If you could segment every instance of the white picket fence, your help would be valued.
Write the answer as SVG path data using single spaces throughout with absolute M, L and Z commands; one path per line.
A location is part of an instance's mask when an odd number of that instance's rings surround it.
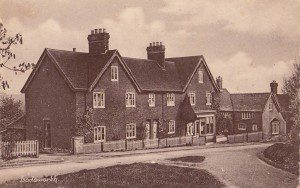
M 6 158 L 10 157 L 27 156 L 31 156 L 38 157 L 39 153 L 39 149 L 38 142 L 37 140 L 27 140 L 29 141 L 25 141 L 7 142 L 2 142 L 1 147 L 2 152 L 1 153 L 2 157 Z

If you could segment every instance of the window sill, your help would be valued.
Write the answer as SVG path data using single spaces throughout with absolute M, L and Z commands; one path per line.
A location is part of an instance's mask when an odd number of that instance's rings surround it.
M 176 105 L 167 105 L 167 107 L 174 107 Z
M 94 143 L 102 143 L 106 141 L 104 140 L 96 140 L 98 141 L 94 140 Z
M 126 108 L 135 108 L 137 106 L 126 106 Z
M 279 135 L 279 133 L 272 133 L 272 135 Z
M 118 80 L 110 80 L 113 82 L 118 82 Z
M 168 134 L 175 134 L 175 132 L 168 132 Z
M 136 139 L 136 137 L 126 137 L 127 140 Z
M 92 108 L 97 109 L 105 109 L 105 105 L 104 107 L 95 106 Z

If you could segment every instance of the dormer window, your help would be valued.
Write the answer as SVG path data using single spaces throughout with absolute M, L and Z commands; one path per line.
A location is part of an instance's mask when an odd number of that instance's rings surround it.
M 173 93 L 167 93 L 167 106 L 175 106 L 175 94 Z
M 198 72 L 198 81 L 199 83 L 203 83 L 203 70 L 199 69 Z
M 196 101 L 195 102 L 196 98 L 195 100 L 196 97 L 194 92 L 193 92 L 189 93 L 188 97 L 189 96 L 190 103 L 193 107 L 195 105 Z
M 111 66 L 111 81 L 118 81 L 118 66 Z

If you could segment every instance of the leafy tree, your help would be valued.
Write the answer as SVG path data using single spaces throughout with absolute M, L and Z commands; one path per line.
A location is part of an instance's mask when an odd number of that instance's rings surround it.
M 214 93 L 213 96 L 213 105 L 212 103 L 213 109 L 217 110 L 216 111 L 216 133 L 219 135 L 224 134 L 228 134 L 228 131 L 231 135 L 233 132 L 233 122 L 232 117 L 223 117 L 225 116 L 221 114 L 220 109 L 220 93 Z
M 2 97 L 0 100 L 0 121 L 1 119 L 0 125 L 2 128 L 6 128 L 2 126 L 4 126 L 8 125 L 8 124 L 17 119 L 23 115 L 22 106 L 22 102 L 18 100 L 16 100 L 11 97 Z
M 283 93 L 287 94 L 290 98 L 291 102 L 290 108 L 292 113 L 292 121 L 293 119 L 292 131 L 293 141 L 299 142 L 299 137 L 300 117 L 300 91 L 300 61 L 298 60 L 296 60 L 293 66 L 293 71 L 290 77 L 284 79 L 283 92 Z
M 16 75 L 19 72 L 23 73 L 29 69 L 34 67 L 34 64 L 27 63 L 23 62 L 16 66 L 9 65 L 10 60 L 15 59 L 16 59 L 16 55 L 13 51 L 11 47 L 23 43 L 23 39 L 21 34 L 19 33 L 15 34 L 15 36 L 8 36 L 7 33 L 7 29 L 2 25 L 4 24 L 0 23 L 0 68 L 6 69 L 10 71 L 14 71 Z M 8 88 L 9 88 L 9 84 L 0 74 L 0 81 L 3 89 Z

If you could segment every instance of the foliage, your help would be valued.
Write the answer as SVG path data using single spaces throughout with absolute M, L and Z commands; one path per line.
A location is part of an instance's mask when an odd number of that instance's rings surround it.
M 94 141 L 93 140 L 94 126 L 95 126 L 93 116 L 93 108 L 89 108 L 89 106 L 83 114 L 76 117 L 75 134 L 77 136 L 83 136 L 86 143 L 90 143 Z
M 34 67 L 34 64 L 27 63 L 23 62 L 18 65 L 19 66 L 13 66 L 7 64 L 11 60 L 16 59 L 16 55 L 12 50 L 12 46 L 18 45 L 23 43 L 23 38 L 21 34 L 20 33 L 14 34 L 16 35 L 12 37 L 7 35 L 7 29 L 2 25 L 4 24 L 0 23 L 0 58 L 1 56 L 0 63 L 0 68 L 4 68 L 13 71 L 17 74 L 19 72 L 23 73 L 28 70 Z M 9 86 L 8 82 L 3 79 L 0 74 L 0 79 L 2 86 L 3 89 L 9 88 Z
M 233 123 L 232 116 L 230 117 L 223 117 L 225 116 L 221 114 L 220 109 L 220 93 L 214 93 L 213 95 L 213 99 L 212 108 L 216 110 L 216 131 L 218 135 L 223 134 L 228 134 L 228 132 L 232 132 L 233 127 Z
M 293 66 L 293 71 L 290 77 L 284 79 L 283 92 L 284 93 L 288 95 L 290 97 L 291 101 L 290 110 L 291 108 L 293 119 L 292 117 L 293 123 L 293 125 L 292 130 L 297 131 L 295 132 L 299 131 L 300 121 L 300 110 L 299 112 L 300 106 L 300 64 L 299 60 L 295 62 Z M 297 135 L 296 137 L 299 139 Z
M 0 125 L 1 129 L 5 129 L 7 125 L 11 123 L 16 120 L 23 115 L 22 106 L 22 102 L 18 100 L 19 101 L 17 101 L 11 97 L 2 97 L 0 100 Z

